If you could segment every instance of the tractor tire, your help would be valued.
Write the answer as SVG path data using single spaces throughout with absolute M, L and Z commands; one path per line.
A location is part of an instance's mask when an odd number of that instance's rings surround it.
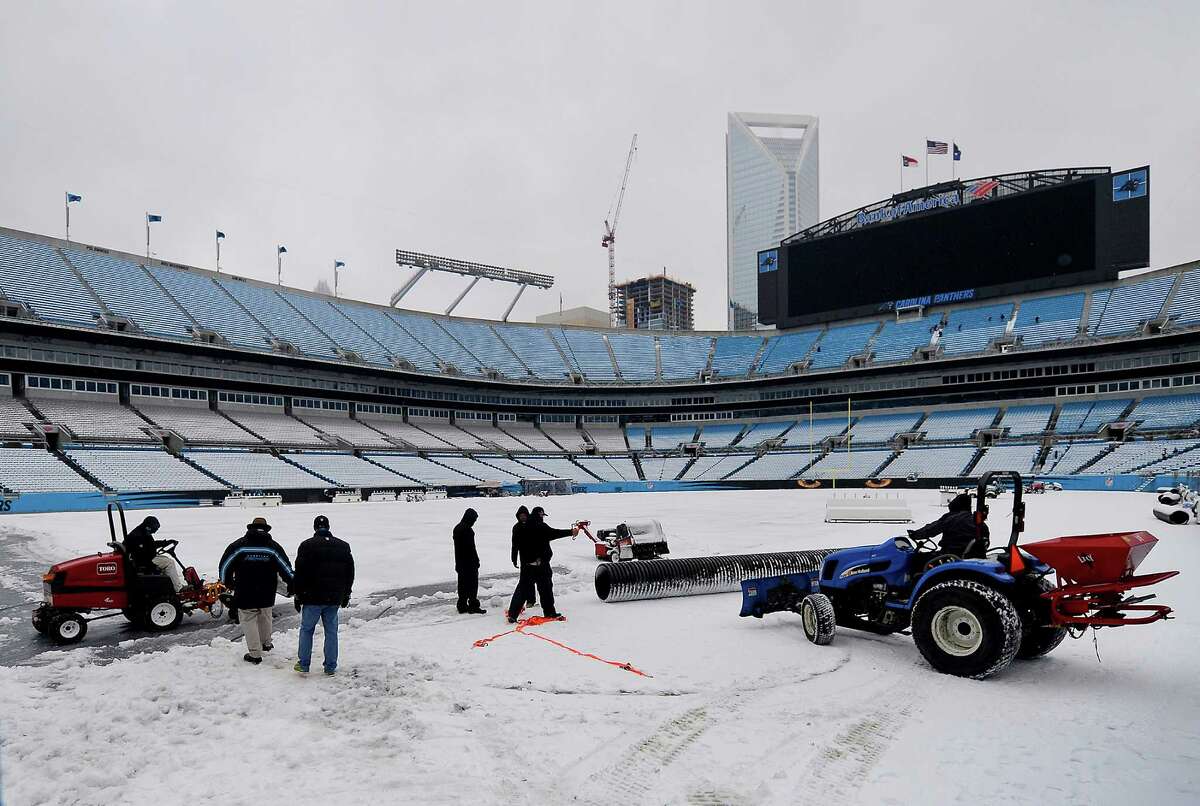
M 166 632 L 174 629 L 180 624 L 183 614 L 182 608 L 178 600 L 173 597 L 161 596 L 150 601 L 143 612 L 143 627 L 152 632 Z
M 1021 641 L 1016 657 L 1023 660 L 1030 660 L 1044 656 L 1060 645 L 1067 635 L 1066 626 L 1050 624 L 1050 603 L 1039 596 L 1022 609 L 1022 616 L 1025 624 Z M 1053 589 L 1055 585 L 1043 577 L 1037 581 L 1036 595 Z
M 139 615 L 138 611 L 132 608 L 126 608 L 121 611 L 124 618 L 131 623 L 137 624 L 139 620 Z
M 920 653 L 938 672 L 981 680 L 1001 671 L 1012 662 L 1020 646 L 1022 635 L 1021 618 L 1010 598 L 997 590 L 974 580 L 959 578 L 933 585 L 918 598 L 912 614 L 912 633 Z
M 804 632 L 809 641 L 816 645 L 828 645 L 833 639 L 836 633 L 836 615 L 834 607 L 829 597 L 821 593 L 813 593 L 804 597 L 799 608 Z
M 47 634 L 50 620 L 42 606 L 33 611 L 31 619 L 33 628 L 40 634 Z
M 52 618 L 47 626 L 49 635 L 56 644 L 72 644 L 81 641 L 87 633 L 87 623 L 79 613 L 63 613 Z

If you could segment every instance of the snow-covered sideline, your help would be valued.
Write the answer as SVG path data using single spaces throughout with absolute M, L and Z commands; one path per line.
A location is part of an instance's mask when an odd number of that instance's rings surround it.
M 265 511 L 206 509 L 161 511 L 165 536 L 181 538 L 183 557 L 211 576 L 221 550 L 254 514 L 265 514 L 292 555 L 318 510 L 328 513 L 335 532 L 351 542 L 360 569 L 354 606 L 343 614 L 342 667 L 335 678 L 294 674 L 296 629 L 276 636 L 276 649 L 259 668 L 241 663 L 242 646 L 221 635 L 138 652 L 147 640 L 134 632 L 116 660 L 100 651 L 103 623 L 79 646 L 0 667 L 0 732 L 5 806 L 55 804 L 530 803 L 658 804 L 663 803 L 1194 803 L 1200 800 L 1200 595 L 1195 584 L 1200 527 L 1169 527 L 1151 517 L 1152 495 L 1131 493 L 1060 493 L 1028 498 L 1028 541 L 1057 535 L 1146 528 L 1162 539 L 1142 569 L 1184 571 L 1153 591 L 1179 611 L 1177 620 L 1069 641 L 1044 660 L 1016 663 L 1003 675 L 978 683 L 931 672 L 906 636 L 879 637 L 842 631 L 828 648 L 807 644 L 795 616 L 739 619 L 737 594 L 615 604 L 600 603 L 591 589 L 592 551 L 584 538 L 556 542 L 559 604 L 569 621 L 537 627 L 535 632 L 603 658 L 629 662 L 650 678 L 578 656 L 534 637 L 511 634 L 479 649 L 472 642 L 505 631 L 501 603 L 511 591 L 510 579 L 494 580 L 483 597 L 487 616 L 457 616 L 452 607 L 450 528 L 468 504 L 482 513 L 477 529 L 484 574 L 509 572 L 509 530 L 518 499 L 287 507 Z M 584 517 L 604 526 L 626 518 L 658 517 L 668 531 L 673 557 L 877 543 L 898 526 L 823 524 L 826 492 L 784 491 L 589 495 L 543 500 L 556 526 Z M 108 533 L 101 513 L 4 517 L 0 534 L 33 537 L 19 544 L 44 563 L 102 549 Z M 920 522 L 939 514 L 936 492 L 905 493 Z M 1007 498 L 993 505 L 993 530 L 1006 533 Z M 3 621 L 0 634 L 28 633 L 28 623 Z M 417 586 L 421 595 L 380 593 Z

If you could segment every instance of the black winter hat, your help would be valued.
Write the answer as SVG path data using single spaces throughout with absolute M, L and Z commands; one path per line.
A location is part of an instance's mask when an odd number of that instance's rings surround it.
M 314 530 L 328 530 L 330 527 L 328 518 L 324 515 L 319 515 L 314 519 L 313 526 Z
M 969 493 L 961 493 L 950 501 L 948 508 L 950 513 L 965 512 L 971 512 L 972 500 Z
M 544 508 L 540 506 L 536 506 L 530 513 L 530 516 L 533 517 L 544 518 L 548 513 L 545 512 Z
M 141 525 L 145 528 L 145 530 L 151 534 L 156 533 L 160 527 L 160 522 L 155 516 L 148 516 L 143 521 Z
M 468 508 L 464 513 L 462 522 L 469 526 L 474 524 L 477 520 L 479 514 L 472 508 Z
M 516 517 L 519 518 L 523 514 L 527 516 L 530 514 L 528 509 L 525 505 L 521 505 L 516 512 Z

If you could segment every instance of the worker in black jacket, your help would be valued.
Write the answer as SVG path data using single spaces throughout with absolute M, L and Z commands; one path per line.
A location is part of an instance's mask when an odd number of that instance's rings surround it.
M 307 674 L 310 667 L 313 641 L 317 622 L 322 622 L 324 635 L 324 653 L 323 668 L 326 675 L 335 674 L 338 660 L 338 609 L 349 605 L 355 570 L 354 561 L 349 544 L 331 534 L 328 517 L 320 515 L 313 520 L 314 536 L 302 542 L 297 552 L 293 585 L 295 609 L 302 615 L 299 636 L 298 660 L 294 667 L 297 672 Z
M 478 570 L 480 564 L 476 547 L 473 527 L 479 515 L 473 508 L 467 508 L 460 522 L 453 528 L 453 536 L 455 567 L 458 579 L 458 590 L 457 611 L 461 614 L 483 614 L 487 611 L 482 609 L 478 597 Z
M 512 528 L 512 537 L 511 560 L 514 568 L 520 568 L 518 560 L 519 556 L 520 531 L 528 520 L 529 510 L 525 505 L 521 505 L 516 512 L 516 521 Z M 535 584 L 526 584 L 525 589 L 527 598 L 524 604 L 526 608 L 536 606 Z
M 154 566 L 153 562 L 157 552 L 158 542 L 153 538 L 161 526 L 159 520 L 153 516 L 148 516 L 136 527 L 128 532 L 124 539 L 123 543 L 126 555 L 136 569 L 142 572 L 153 572 Z
M 568 529 L 556 529 L 544 523 L 545 512 L 539 505 L 531 511 L 527 522 L 519 531 L 518 552 L 521 568 L 521 578 L 510 602 L 507 615 L 509 623 L 515 623 L 520 613 L 520 606 L 528 599 L 526 588 L 531 584 L 535 585 L 541 599 L 544 616 L 548 618 L 562 618 L 561 614 L 556 611 L 553 594 L 551 560 L 553 554 L 550 544 L 551 540 L 577 535 L 580 529 L 577 524 Z
M 219 575 L 223 584 L 234 591 L 233 601 L 239 612 L 239 621 L 245 633 L 247 648 L 244 660 L 253 664 L 261 663 L 263 651 L 273 650 L 272 637 L 273 608 L 280 578 L 286 583 L 290 592 L 293 579 L 293 571 L 284 549 L 270 537 L 271 527 L 263 517 L 256 517 L 247 527 L 247 534 L 229 545 L 221 558 Z
M 937 535 L 942 535 L 940 546 L 942 552 L 956 555 L 962 558 L 983 558 L 989 546 L 989 531 L 985 522 L 976 525 L 971 496 L 967 493 L 961 493 L 950 502 L 947 514 L 935 521 L 915 530 L 909 530 L 908 535 L 915 540 L 931 538 Z

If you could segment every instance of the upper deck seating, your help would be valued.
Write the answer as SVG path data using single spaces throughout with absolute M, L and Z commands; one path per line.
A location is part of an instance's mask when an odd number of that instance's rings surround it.
M 271 335 L 219 285 L 211 277 L 199 273 L 152 265 L 147 270 L 157 280 L 202 328 L 218 334 L 233 346 L 257 350 L 269 350 Z
M 398 323 L 397 319 L 379 309 L 369 306 L 333 301 L 332 305 L 383 347 L 390 358 L 403 359 L 420 371 L 431 372 L 438 372 L 437 356 Z
M 737 336 L 729 335 L 716 337 L 711 369 L 715 376 L 722 378 L 744 377 L 750 372 L 755 357 L 763 346 L 763 338 L 758 336 Z
M 1014 405 L 1007 408 L 1000 422 L 1000 428 L 1007 428 L 1009 436 L 1023 436 L 1043 433 L 1047 429 L 1049 420 L 1054 410 L 1053 404 L 1033 404 L 1031 405 Z
M 390 364 L 388 350 L 344 314 L 342 308 L 336 306 L 328 299 L 280 289 L 279 295 L 300 314 L 323 333 L 329 336 L 338 348 L 355 353 L 365 361 L 386 366 Z
M 712 337 L 702 336 L 664 335 L 659 337 L 662 374 L 663 380 L 684 380 L 697 378 L 700 372 L 706 369 L 713 343 Z
M 318 329 L 302 316 L 273 289 L 256 285 L 237 279 L 223 277 L 215 280 L 278 339 L 291 345 L 303 353 L 322 358 L 337 358 L 334 342 L 329 336 Z
M 169 297 L 140 265 L 104 253 L 78 249 L 68 249 L 63 251 L 110 311 L 131 320 L 143 331 L 150 334 L 172 338 L 190 339 L 193 323 L 175 301 Z
M 510 378 L 521 379 L 529 377 L 530 371 L 486 323 L 447 318 L 438 318 L 439 324 L 474 356 L 478 359 L 479 367 L 495 370 Z
M 782 334 L 768 338 L 767 343 L 757 374 L 764 375 L 778 374 L 785 371 L 794 363 L 802 361 L 811 351 L 821 334 L 821 330 L 808 330 L 800 332 Z
M 492 326 L 500 338 L 504 340 L 536 377 L 554 381 L 561 381 L 568 375 L 569 369 L 556 345 L 546 330 L 539 327 L 501 324 Z
M 587 379 L 601 381 L 614 381 L 616 377 L 611 357 L 600 332 L 561 328 L 548 331 L 574 370 L 583 374 Z
M 816 345 L 811 355 L 811 369 L 843 367 L 851 357 L 864 354 L 869 340 L 880 325 L 876 322 L 870 322 L 834 327 L 830 328 Z
M 24 303 L 38 316 L 49 321 L 78 326 L 94 326 L 101 310 L 62 258 L 53 248 L 40 242 L 29 241 L 0 234 L 0 296 Z
M 1153 320 L 1158 316 L 1177 275 L 1169 274 L 1125 285 L 1120 285 L 1111 290 L 1094 291 L 1089 321 L 1089 332 L 1095 336 L 1111 336 L 1136 332 L 1144 322 Z
M 133 411 L 119 404 L 115 395 L 91 395 L 67 398 L 45 397 L 37 394 L 37 390 L 31 390 L 27 398 L 41 413 L 47 421 L 64 426 L 78 438 L 88 440 L 147 442 L 154 440 L 146 431 L 150 426 Z
M 612 330 L 607 335 L 609 345 L 616 360 L 622 378 L 627 381 L 651 381 L 658 377 L 657 356 L 653 337 L 637 335 Z M 569 336 L 573 331 L 568 331 Z
M 951 309 L 939 343 L 944 353 L 948 355 L 980 352 L 987 349 L 992 340 L 1003 335 L 1012 316 L 1013 306 L 1012 302 L 965 309 Z
M 930 346 L 933 329 L 941 318 L 925 316 L 920 318 L 901 322 L 893 320 L 886 321 L 875 339 L 872 349 L 873 361 L 879 363 L 907 360 L 913 358 L 916 349 Z
M 1014 336 L 1018 336 L 1023 344 L 1031 347 L 1053 342 L 1073 339 L 1077 336 L 1086 295 L 1082 292 L 1048 297 L 1041 297 L 1023 300 L 1018 311 L 1013 331 Z
M 171 430 L 190 443 L 216 443 L 247 444 L 260 443 L 261 440 L 238 426 L 218 413 L 207 408 L 165 404 L 143 403 L 141 398 L 135 398 L 136 407 L 144 415 L 163 428 Z

